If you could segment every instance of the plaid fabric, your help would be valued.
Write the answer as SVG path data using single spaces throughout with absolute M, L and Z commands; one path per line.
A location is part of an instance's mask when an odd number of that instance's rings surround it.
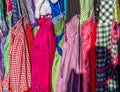
M 114 10 L 115 0 L 99 0 L 101 1 L 100 4 L 100 10 L 99 19 L 100 17 L 99 22 L 100 23 L 111 23 L 114 19 Z
M 104 68 L 110 64 L 115 57 L 117 49 L 117 43 L 116 41 L 113 42 L 116 42 L 113 46 L 110 44 L 112 44 L 111 41 L 111 35 L 110 33 L 111 29 L 111 25 L 109 24 L 104 25 L 100 24 L 99 23 L 97 30 L 97 46 L 96 53 L 98 57 L 97 58 L 96 62 L 96 66 L 99 68 Z M 96 74 L 96 81 L 100 83 L 104 83 L 103 82 L 105 83 L 103 86 L 97 86 L 96 91 L 99 92 L 103 92 L 104 89 L 104 92 L 118 92 L 118 82 L 117 71 L 114 72 L 115 68 L 116 67 L 112 66 L 107 69 L 108 70 L 102 71 L 97 71 Z M 112 80 L 110 82 L 106 83 L 105 82 L 111 75 L 112 77 Z M 108 49 L 112 46 L 112 48 L 111 50 Z M 114 76 L 112 76 L 112 73 L 113 73 Z
M 111 62 L 112 62 L 116 55 L 117 49 L 118 49 L 117 46 L 117 42 L 116 38 L 115 40 L 113 39 L 113 35 L 111 35 L 111 31 L 115 31 L 113 30 L 111 30 L 113 21 L 114 21 L 114 10 L 113 12 L 114 6 L 114 2 L 115 4 L 114 0 L 101 0 L 100 5 L 100 9 L 99 22 L 97 30 L 97 43 L 96 54 L 97 54 L 96 67 L 102 70 L 96 70 L 96 81 L 97 85 L 96 88 L 96 92 L 119 92 L 118 82 L 118 78 L 116 69 L 115 69 L 114 65 L 109 66 Z M 110 78 L 108 77 L 112 77 L 110 79 L 110 81 L 106 81 Z M 111 40 L 112 38 L 113 40 Z M 113 41 L 113 43 L 111 42 Z
M 114 75 L 112 80 L 107 84 L 105 85 L 107 86 L 100 86 L 96 88 L 96 92 L 119 92 L 118 85 L 118 81 L 115 81 L 118 79 L 116 75 L 117 73 L 116 71 L 115 75 Z
M 10 66 L 9 72 L 5 78 L 2 85 L 3 85 L 3 87 L 13 92 L 24 92 L 28 90 L 31 86 L 30 87 L 31 81 L 31 70 L 29 56 L 27 45 L 27 43 L 25 37 L 24 31 L 22 25 L 22 17 L 16 24 L 16 25 L 12 27 L 12 29 L 10 33 L 10 48 L 9 52 Z

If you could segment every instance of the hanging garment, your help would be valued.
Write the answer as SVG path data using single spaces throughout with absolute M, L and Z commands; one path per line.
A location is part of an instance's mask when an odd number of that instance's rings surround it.
M 5 62 L 4 53 L 5 55 L 4 51 L 4 47 L 6 42 L 6 38 L 8 33 L 8 30 L 7 21 L 4 19 L 2 23 L 2 30 L 3 36 L 1 42 L 1 50 L 2 54 L 1 52 L 2 60 L 2 65 L 1 63 L 2 67 L 2 73 L 1 71 L 2 77 L 1 76 L 3 82 L 4 78 L 4 77 L 6 73 L 6 65 L 4 64 L 7 64 L 3 62 Z M 0 91 L 3 92 L 4 92 L 4 90 Z M 8 55 L 7 54 L 7 56 L 8 56 Z M 4 89 L 4 88 L 3 87 L 3 89 Z M 6 92 L 7 92 L 7 91 L 6 90 Z
M 64 25 L 64 20 L 65 19 L 61 18 L 58 23 L 54 24 L 54 29 L 56 36 L 57 34 L 56 43 L 56 51 L 53 64 L 52 71 L 52 92 L 56 92 L 56 88 L 57 84 L 58 76 L 60 65 L 61 58 L 62 54 L 62 48 L 64 37 L 63 38 L 64 34 L 64 29 L 63 31 Z
M 111 31 L 114 31 L 116 30 L 113 30 L 113 26 L 112 25 L 114 21 L 114 10 L 115 0 L 102 0 L 100 3 L 100 7 L 99 22 L 97 30 L 97 34 L 96 53 L 97 54 L 96 57 L 97 58 L 96 61 L 96 91 L 99 92 L 104 92 L 102 91 L 109 92 L 119 92 L 117 71 L 116 70 L 117 56 L 117 45 L 116 41 L 113 45 L 112 39 L 113 41 L 114 39 L 115 38 L 111 35 Z M 115 63 L 112 62 L 116 61 L 115 62 Z M 111 28 L 112 27 L 112 30 Z
M 68 23 L 75 14 L 80 14 L 80 4 L 79 6 L 80 0 L 66 0 L 67 6 L 66 20 L 66 23 Z
M 49 0 L 36 0 L 35 3 L 35 8 L 36 8 L 35 12 L 35 16 L 38 20 L 40 17 L 40 15 L 44 15 L 51 14 L 51 9 Z M 58 0 L 50 0 L 51 2 L 55 4 L 56 2 L 57 4 Z
M 81 17 L 80 22 L 81 24 L 87 21 L 87 19 L 88 21 L 90 17 L 93 9 L 93 0 L 80 0 L 80 7 Z
M 50 3 L 50 4 L 52 11 L 51 15 L 52 13 L 52 20 L 54 24 L 58 23 L 59 21 L 63 16 L 63 12 L 64 8 L 63 4 L 63 0 L 59 0 L 59 1 L 54 4 L 54 2 L 53 4 L 51 0 Z
M 35 8 L 34 1 L 32 0 L 25 0 L 26 2 L 26 6 L 28 11 L 28 15 L 30 20 L 30 24 L 31 23 L 33 28 L 35 28 L 36 25 L 37 27 L 37 20 L 35 18 Z
M 57 88 L 56 92 L 80 92 L 80 72 L 79 57 L 79 49 L 78 34 L 79 34 L 78 32 L 79 18 L 77 14 L 71 19 L 71 21 L 66 24 L 66 37 L 67 39 L 63 45 L 62 48 L 63 53 L 60 67 L 58 79 Z
M 12 7 L 12 0 L 7 0 L 7 15 L 10 11 L 11 13 Z
M 13 17 L 12 24 L 15 25 L 19 19 L 19 15 L 18 6 L 17 0 L 12 0 L 12 7 Z
M 50 5 L 49 0 L 36 0 L 35 3 L 35 16 L 38 20 L 40 17 L 40 15 L 44 15 L 51 14 L 51 9 Z
M 97 88 L 96 86 L 96 91 L 100 91 L 101 92 L 105 91 L 114 92 L 119 92 L 118 81 L 118 76 L 117 76 L 118 74 L 116 70 L 117 65 L 118 61 L 117 48 L 117 42 L 113 43 L 115 39 L 116 42 L 115 35 L 116 37 L 115 33 L 114 35 L 109 34 L 112 33 L 109 31 L 116 31 L 118 30 L 113 30 L 114 29 L 112 25 L 112 29 L 111 28 L 111 24 L 102 25 L 102 24 L 100 25 L 99 23 L 97 30 L 97 32 L 99 32 L 97 43 L 97 51 L 96 49 L 97 56 L 96 71 L 97 69 L 96 76 L 97 74 L 96 79 L 97 82 L 96 83 Z M 113 41 L 113 42 L 110 41 L 114 40 Z M 104 41 L 103 39 L 104 37 Z
M 1 48 L 0 51 L 0 92 L 2 92 L 2 69 L 1 71 L 2 67 L 1 65 L 3 64 L 1 64 L 2 60 L 1 52 Z M 2 35 L 1 28 L 0 31 L 0 42 L 1 44 Z
M 10 37 L 9 39 L 10 35 L 10 32 L 12 24 L 12 0 L 7 0 L 7 14 L 6 18 L 8 27 L 9 28 L 8 31 L 9 29 L 8 34 L 6 37 L 6 39 L 4 47 L 4 70 L 5 68 L 4 78 L 5 80 L 7 73 L 8 75 L 9 69 L 9 54 L 8 56 L 9 50 L 9 43 Z M 5 88 L 3 87 L 3 92 L 10 92 Z
M 120 7 L 119 0 L 115 0 L 115 12 L 114 10 L 115 19 L 119 24 L 120 22 Z
M 100 3 L 100 10 L 99 19 L 99 23 L 103 24 L 106 23 L 111 23 L 111 25 L 114 19 L 114 10 L 115 4 L 115 0 L 108 0 L 110 1 L 106 0 L 101 0 Z
M 17 24 L 13 26 L 10 33 L 10 48 L 9 55 L 10 65 L 9 72 L 3 82 L 3 87 L 5 88 L 10 90 L 8 91 L 17 92 L 25 92 L 25 91 L 29 92 L 29 90 L 31 87 L 30 82 L 31 84 L 31 70 L 29 56 L 27 45 L 27 44 L 23 28 L 22 23 L 22 19 L 24 18 L 20 18 L 20 20 L 16 23 Z
M 31 81 L 32 85 L 32 90 L 30 91 L 34 92 L 38 91 L 39 92 L 52 92 L 52 67 L 55 53 L 56 47 L 56 37 L 54 33 L 54 27 L 52 21 L 52 19 L 46 16 L 43 16 L 43 18 L 40 18 L 38 21 L 38 22 L 40 26 L 40 28 L 37 33 L 34 41 L 33 53 L 32 58 L 33 56 L 32 61 L 32 83 Z
M 12 25 L 12 1 L 11 0 L 7 0 L 7 12 L 6 21 L 7 23 L 6 24 L 8 28 L 8 34 L 6 34 L 7 36 L 6 35 L 6 40 L 4 46 L 4 52 L 3 50 L 4 54 L 4 67 L 5 71 L 4 78 L 5 78 L 9 70 L 9 59 L 8 55 L 9 51 L 9 41 L 10 37 L 9 39 L 10 33 L 10 32 Z
M 120 39 L 119 37 L 118 46 L 118 61 L 119 59 L 118 63 L 118 67 L 117 68 L 118 72 L 118 76 L 119 84 L 119 89 L 120 87 Z M 118 23 L 118 28 L 120 32 L 120 25 Z
M 4 46 L 6 41 L 7 33 L 8 35 L 8 30 L 7 21 L 4 19 L 2 23 L 2 28 L 1 26 L 2 30 L 2 37 L 0 46 L 1 48 L 1 54 L 2 58 L 2 62 L 1 66 L 2 64 L 2 70 L 1 68 L 2 72 L 2 81 L 4 78 L 5 73 L 4 60 Z
M 90 92 L 96 92 L 96 35 L 97 37 L 96 32 L 97 34 L 96 30 L 98 26 L 99 19 L 100 5 L 100 0 L 94 0 L 94 15 L 95 23 L 93 23 L 93 27 L 91 35 L 91 42 L 90 57 Z
M 2 12 L 1 10 L 2 14 L 2 19 L 6 17 L 6 0 L 0 0 L 0 3 L 3 3 L 1 4 L 2 6 L 1 8 Z
M 4 78 L 5 79 L 9 71 L 9 55 L 8 57 L 9 49 L 9 42 L 10 30 L 9 31 L 9 32 L 6 38 L 6 41 L 4 47 L 4 67 L 5 71 Z M 7 89 L 3 87 L 3 90 L 7 90 Z M 7 91 L 2 91 L 5 92 L 9 92 Z M 4 81 L 4 80 L 3 79 L 3 81 Z
M 19 0 L 18 2 L 19 6 L 21 13 L 20 11 L 21 15 L 21 16 L 25 16 L 25 19 L 27 24 L 30 23 L 30 20 L 27 7 L 27 3 L 26 0 Z
M 93 26 L 93 30 L 91 34 L 91 43 L 90 56 L 90 92 L 96 92 L 96 31 L 98 24 L 99 23 L 95 23 Z
M 81 32 L 82 46 L 82 55 L 81 70 L 81 85 L 82 89 L 81 87 L 82 90 L 80 91 L 85 92 L 90 92 L 90 59 L 89 52 L 90 54 L 89 50 L 90 52 L 91 42 L 91 37 L 92 29 L 94 22 L 93 17 L 93 15 L 90 19 L 81 25 Z
M 31 24 L 26 24 L 26 36 L 28 48 L 30 57 L 30 62 L 32 59 L 32 53 L 34 41 L 34 36 Z
M 8 17 L 8 23 L 6 23 L 10 25 L 8 25 L 9 27 L 8 35 L 6 37 L 6 41 L 4 47 L 4 67 L 5 71 L 4 78 L 5 78 L 9 70 L 9 55 L 8 57 L 9 50 L 9 46 L 10 32 L 12 23 L 11 22 L 12 14 L 9 14 Z
M 50 5 L 52 10 L 52 21 L 54 25 L 54 31 L 57 37 L 56 38 L 56 50 L 53 64 L 52 71 L 52 92 L 56 92 L 56 88 L 58 77 L 58 75 L 60 64 L 62 53 L 62 47 L 63 41 L 64 37 L 63 39 L 64 33 L 64 25 L 63 10 L 63 0 L 58 0 L 60 1 L 56 0 L 57 1 L 59 1 L 54 4 L 53 1 L 50 1 Z

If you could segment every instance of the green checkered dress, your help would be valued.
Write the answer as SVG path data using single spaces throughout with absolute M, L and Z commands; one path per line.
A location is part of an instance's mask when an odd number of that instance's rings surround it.
M 117 71 L 116 70 L 114 65 L 109 66 L 111 62 L 112 62 L 116 55 L 117 49 L 118 49 L 117 46 L 117 41 L 115 38 L 114 43 L 116 44 L 112 45 L 111 38 L 112 40 L 111 32 L 111 28 L 112 24 L 114 21 L 114 6 L 115 0 L 100 0 L 100 7 L 99 22 L 97 30 L 97 32 L 96 53 L 97 57 L 96 64 L 97 69 L 96 70 L 96 84 L 97 84 L 96 88 L 96 92 L 119 92 L 118 81 Z M 110 77 L 110 81 L 106 81 L 109 79 Z

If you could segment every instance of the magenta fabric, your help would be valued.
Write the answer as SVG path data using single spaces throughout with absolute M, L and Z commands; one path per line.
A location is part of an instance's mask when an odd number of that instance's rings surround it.
M 78 15 L 75 15 L 71 20 L 71 21 L 66 24 L 66 32 L 65 36 L 66 36 L 65 38 L 67 39 L 63 45 L 62 48 L 63 53 L 61 62 L 60 67 L 59 75 L 58 76 L 58 80 L 56 92 L 80 92 L 80 71 L 79 56 L 79 49 L 78 32 L 79 19 Z
M 90 54 L 89 56 L 91 45 L 91 35 L 94 22 L 93 17 L 90 18 L 90 19 L 81 25 L 81 29 L 82 41 L 82 56 L 81 71 L 81 81 L 82 89 L 81 87 L 82 91 L 83 92 L 90 92 Z
M 52 90 L 52 66 L 55 52 L 56 48 L 56 37 L 54 33 L 54 29 L 51 18 L 44 17 L 38 20 L 38 21 L 40 28 L 37 33 L 36 37 L 34 41 L 33 53 L 32 58 L 32 86 L 31 92 L 51 92 Z

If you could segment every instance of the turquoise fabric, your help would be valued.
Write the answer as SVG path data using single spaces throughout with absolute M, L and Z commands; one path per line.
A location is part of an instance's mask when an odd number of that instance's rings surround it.
M 64 0 L 64 15 L 66 19 L 67 6 L 67 4 L 66 0 Z

